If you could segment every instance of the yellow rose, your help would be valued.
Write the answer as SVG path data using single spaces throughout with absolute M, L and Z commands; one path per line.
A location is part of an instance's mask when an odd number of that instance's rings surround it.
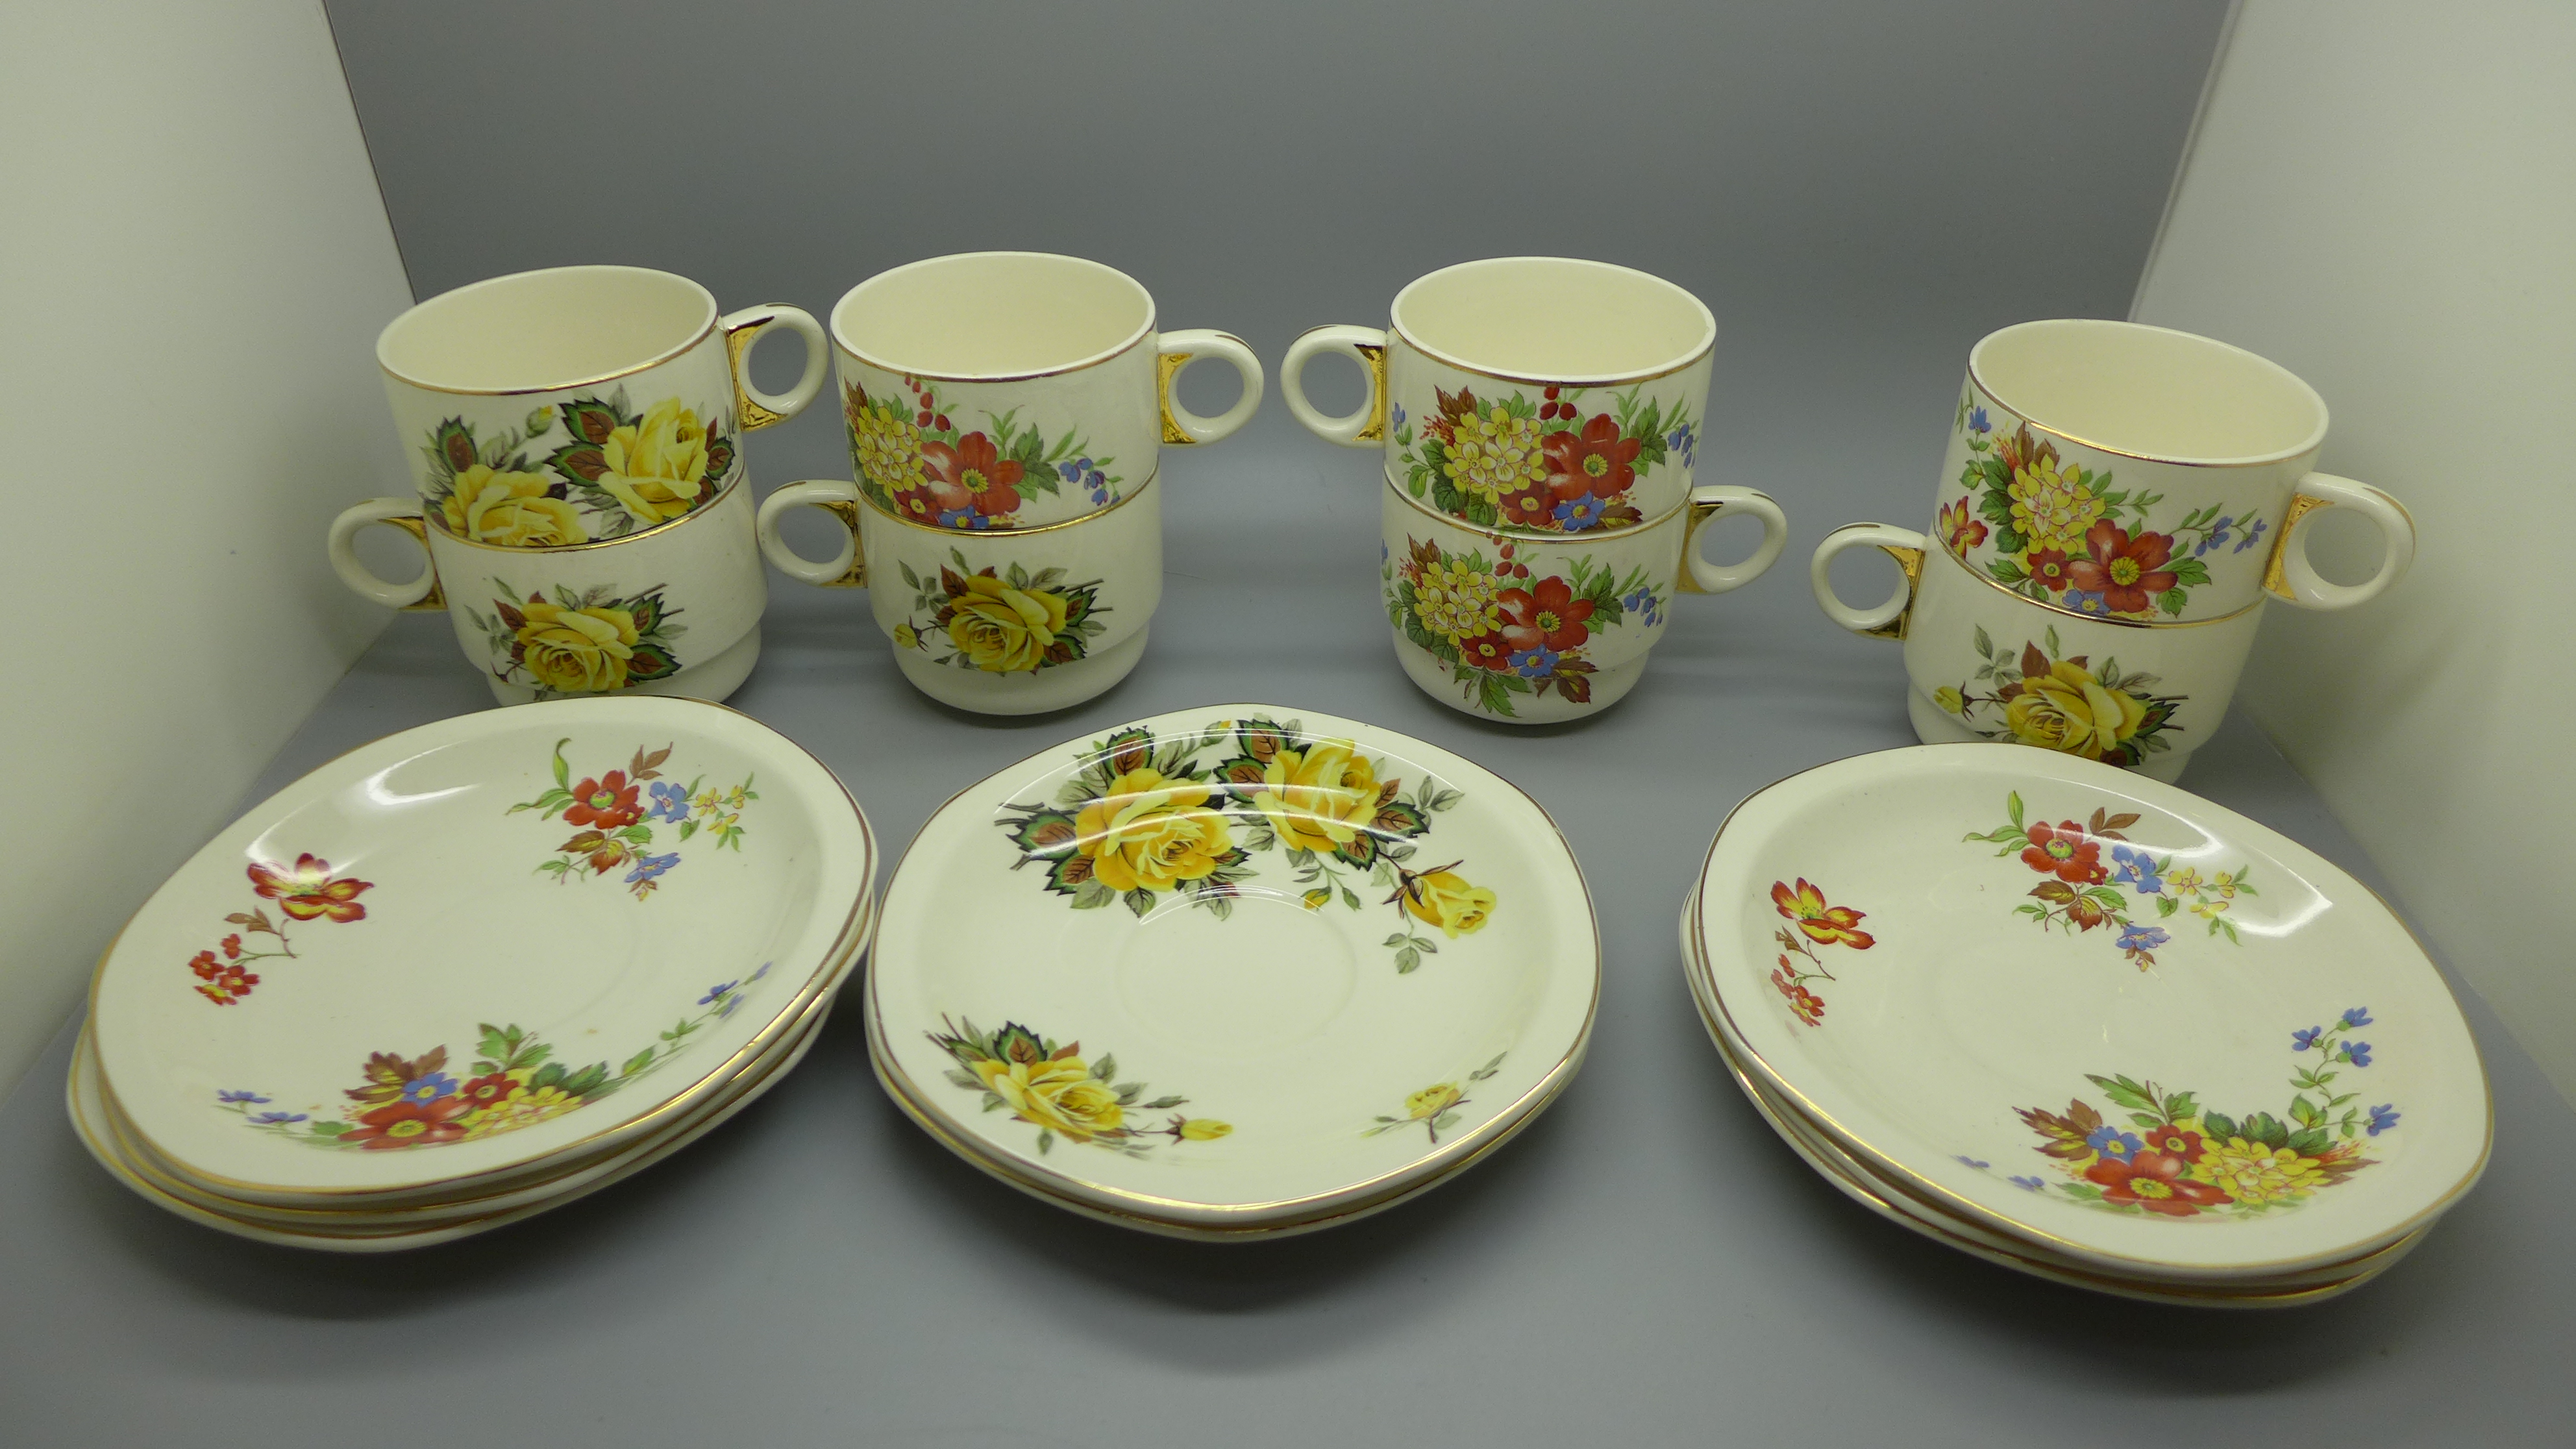
M 511 547 L 544 547 L 584 542 L 588 536 L 578 513 L 567 501 L 548 496 L 550 481 L 536 473 L 500 471 L 478 462 L 456 476 L 453 492 L 442 501 L 442 516 L 449 532 L 462 539 Z
M 1416 918 L 1437 927 L 1452 939 L 1481 929 L 1497 904 L 1497 895 L 1490 889 L 1474 886 L 1452 872 L 1442 870 L 1413 877 L 1407 882 L 1402 898 L 1405 909 Z
M 596 692 L 623 688 L 639 635 L 629 611 L 599 607 L 571 609 L 555 604 L 536 602 L 518 606 L 526 621 L 515 633 L 526 667 L 546 689 L 564 692 Z
M 1202 879 L 1216 870 L 1233 849 L 1225 816 L 1205 807 L 1210 788 L 1185 781 L 1168 781 L 1150 766 L 1119 775 L 1106 795 L 1083 806 L 1076 818 L 1077 850 L 1093 860 L 1093 877 L 1115 890 L 1169 890 L 1186 881 Z
M 1409 1116 L 1413 1120 L 1431 1118 L 1453 1106 L 1462 1099 L 1463 1094 L 1457 1085 L 1443 1082 L 1409 1095 L 1406 1104 Z
M 1937 707 L 1948 713 L 1955 714 L 1965 714 L 1964 698 L 1956 687 L 1944 686 L 1935 691 L 1934 698 Z
M 1218 1119 L 1183 1119 L 1178 1130 L 1181 1138 L 1192 1141 L 1214 1141 L 1229 1135 L 1233 1129 L 1230 1124 Z
M 2147 715 L 2146 706 L 2124 692 L 2104 686 L 2080 666 L 2061 661 L 2052 665 L 2048 675 L 2027 678 L 2006 709 L 2006 724 L 2019 741 L 2099 760 L 2118 749 L 2135 734 Z
M 976 574 L 964 579 L 968 592 L 950 599 L 947 632 L 955 647 L 986 672 L 1029 672 L 1040 668 L 1068 618 L 1068 604 L 1062 595 L 1048 591 L 1017 588 L 1000 579 Z
M 1300 750 L 1281 748 L 1271 759 L 1252 801 L 1287 848 L 1331 852 L 1350 843 L 1374 817 L 1380 789 L 1372 765 L 1349 740 L 1324 740 Z
M 706 429 L 694 413 L 672 398 L 657 404 L 637 425 L 614 429 L 600 450 L 606 465 L 595 484 L 613 495 L 637 521 L 647 526 L 684 516 L 707 491 Z
M 919 647 L 920 640 L 917 632 L 909 622 L 897 626 L 892 635 L 893 641 L 898 649 L 911 650 Z
M 1026 1063 L 986 1059 L 973 1065 L 982 1082 L 1021 1120 L 1058 1133 L 1077 1143 L 1121 1128 L 1124 1114 L 1113 1088 L 1092 1078 L 1086 1065 L 1079 1057 Z

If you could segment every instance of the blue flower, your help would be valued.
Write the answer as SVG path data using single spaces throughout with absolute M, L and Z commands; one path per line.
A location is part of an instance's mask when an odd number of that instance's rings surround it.
M 2368 1013 L 2366 1007 L 2355 1007 L 2344 1012 L 2341 1017 L 2341 1024 L 2346 1028 L 2357 1028 L 2373 1024 L 2374 1020 Z
M 255 1114 L 249 1120 L 255 1126 L 287 1125 L 308 1120 L 307 1114 L 272 1111 Z M 2374 1134 L 2378 1129 L 2373 1127 Z
M 219 1090 L 217 1094 L 220 1104 L 264 1104 L 272 1101 L 270 1097 L 249 1091 Z
M 2207 534 L 2193 549 L 2193 557 L 2200 557 L 2210 550 L 2224 544 L 2230 536 L 2230 530 L 2235 521 L 2231 516 L 2219 518 L 2210 528 Z
M 765 963 L 745 980 L 746 985 L 763 979 L 769 972 L 773 963 Z
M 1104 472 L 1095 468 L 1088 471 L 1084 483 L 1090 494 L 1092 501 L 1096 504 L 1106 503 L 1110 495 L 1108 481 Z
M 2159 895 L 2165 887 L 2151 853 L 2122 844 L 2115 844 L 2112 853 L 2115 864 L 2114 879 L 2143 895 Z
M 2241 553 L 2254 546 L 2261 538 L 2267 526 L 2266 520 L 2255 518 L 2245 537 L 2236 544 L 2232 552 Z
M 1954 1160 L 1969 1168 L 1982 1171 L 1990 1168 L 1992 1164 L 1963 1155 L 1954 1155 Z
M 2341 1049 L 2340 1058 L 2357 1067 L 2368 1067 L 2371 1063 L 2370 1055 L 2372 1048 L 2370 1043 L 2357 1041 L 2345 1044 Z
M 458 1089 L 458 1083 L 453 1077 L 441 1072 L 434 1072 L 404 1083 L 400 1093 L 403 1101 L 419 1105 L 454 1095 Z
M 711 987 L 710 991 L 699 999 L 698 1004 L 702 1006 L 712 1004 L 732 993 L 740 983 L 736 981 L 728 981 Z
M 635 868 L 624 879 L 625 883 L 632 885 L 653 881 L 678 863 L 680 858 L 677 851 L 660 855 L 639 854 Z
M 2125 952 L 2141 952 L 2150 951 L 2167 943 L 2170 938 L 2165 930 L 2154 926 L 2133 923 L 2124 925 L 2116 944 L 2117 948 Z
M 1620 599 L 1622 610 L 1639 615 L 1640 624 L 1650 627 L 1661 621 L 1662 614 L 1659 603 L 1650 587 L 1641 587 Z
M 2367 1124 L 2367 1134 L 2374 1137 L 2394 1127 L 2402 1116 L 2393 1107 L 2392 1103 L 2371 1107 Z
M 2067 608 L 2076 613 L 2108 618 L 2110 612 L 2105 601 L 2104 593 L 2097 592 L 2087 592 L 2070 588 L 2063 597 Z
M 2306 1051 L 2316 1046 L 2324 1031 L 2323 1027 L 2312 1027 L 2293 1031 L 2293 1051 Z
M 2043 1191 L 2046 1185 L 2043 1179 L 2035 1176 L 2014 1176 L 2009 1179 L 2012 1184 L 2030 1191 L 2037 1192 Z
M 719 1020 L 728 1019 L 742 1006 L 747 997 L 738 992 L 724 1000 L 717 1008 L 716 1014 Z
M 1084 471 L 1082 464 L 1072 461 L 1063 461 L 1055 465 L 1061 480 L 1067 483 L 1078 481 Z
M 1511 654 L 1508 662 L 1512 670 L 1525 678 L 1544 678 L 1554 673 L 1561 656 L 1542 644 Z
M 2127 1161 L 2143 1148 L 2143 1143 L 2135 1136 L 2105 1123 L 2086 1137 L 2086 1145 L 2103 1156 Z
M 941 527 L 980 531 L 989 529 L 991 525 L 990 517 L 977 514 L 971 506 L 966 508 L 941 511 L 936 522 Z
M 1666 437 L 1667 448 L 1682 455 L 1682 466 L 1687 467 L 1691 466 L 1695 455 L 1696 437 L 1695 425 L 1685 423 Z
M 1406 411 L 1400 403 L 1393 403 L 1391 407 L 1391 422 L 1393 427 L 1400 429 L 1404 427 L 1408 418 Z
M 1981 433 L 1992 431 L 1988 414 L 1983 406 L 1972 408 L 1968 418 L 1968 426 L 1971 431 Z
M 657 781 L 650 785 L 650 803 L 647 810 L 647 816 L 676 824 L 686 819 L 689 813 L 689 797 L 686 788 L 673 782 Z
M 1577 531 L 1590 528 L 1600 524 L 1606 501 L 1589 494 L 1559 504 L 1554 513 L 1554 519 L 1568 531 Z

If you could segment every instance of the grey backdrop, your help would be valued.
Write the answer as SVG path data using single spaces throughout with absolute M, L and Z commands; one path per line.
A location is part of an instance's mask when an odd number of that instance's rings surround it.
M 1792 514 L 1792 550 L 1775 574 L 1723 599 L 1686 599 L 1636 694 L 1585 727 L 1519 732 L 1448 712 L 1396 672 L 1376 605 L 1373 459 L 1308 440 L 1275 403 L 1224 446 L 1167 453 L 1168 588 L 1146 661 L 1118 690 L 1063 716 L 1013 725 L 938 710 L 903 686 L 853 598 L 775 582 L 766 658 L 735 703 L 812 747 L 849 781 L 892 846 L 952 790 L 1047 743 L 1162 710 L 1252 698 L 1375 720 L 1478 758 L 1535 793 L 1575 843 L 1600 902 L 1607 980 L 1592 1056 L 1562 1102 L 1489 1163 L 1400 1211 L 1310 1238 L 1223 1247 L 1148 1240 L 1017 1197 L 945 1155 L 876 1092 L 849 1012 L 796 1074 L 724 1131 L 621 1189 L 487 1239 L 387 1261 L 331 1259 L 224 1240 L 159 1214 L 84 1161 L 56 1097 L 70 1029 L 0 1116 L 0 1423 L 11 1442 L 500 1446 L 688 1442 L 976 1445 L 1745 1443 L 2562 1442 L 2576 1409 L 2565 1338 L 2576 1267 L 2551 1236 L 2576 1188 L 2576 1123 L 2471 997 L 2498 1087 L 2499 1153 L 2487 1182 L 2410 1261 L 2353 1298 L 2290 1314 L 2238 1316 L 2127 1304 L 2027 1281 L 1924 1243 L 1849 1206 L 1768 1135 L 1708 1049 L 1680 980 L 1672 920 L 1713 827 L 1742 795 L 1794 769 L 1907 741 L 1894 647 L 1843 636 L 1814 610 L 1798 562 L 1826 528 L 1858 516 L 1921 522 L 1967 346 L 1996 324 L 2050 314 L 2120 315 L 2145 254 L 2222 16 L 2219 1 L 2122 5 L 961 5 L 334 4 L 330 11 L 417 292 L 570 260 L 627 260 L 696 275 L 729 305 L 788 300 L 820 312 L 861 276 L 922 255 L 980 247 L 1058 248 L 1119 264 L 1155 290 L 1169 325 L 1229 327 L 1272 359 L 1307 324 L 1378 321 L 1402 281 L 1449 260 L 1530 250 L 1602 256 L 1674 277 L 1710 301 L 1722 328 L 1702 477 L 1769 489 Z M 281 755 L 252 799 L 364 738 L 489 703 L 440 618 L 404 615 Z M 2372 874 L 2315 796 L 2241 720 L 2205 749 L 2188 784 Z M 836 420 L 824 408 L 748 443 L 760 480 L 847 473 Z

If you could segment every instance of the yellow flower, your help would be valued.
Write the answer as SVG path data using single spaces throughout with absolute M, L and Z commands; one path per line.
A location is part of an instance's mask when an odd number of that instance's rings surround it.
M 853 462 L 863 478 L 894 492 L 923 487 L 925 476 L 917 426 L 890 401 L 868 399 L 862 389 L 852 386 L 845 391 L 845 417 L 851 434 Z
M 1179 1134 L 1183 1139 L 1202 1142 L 1218 1140 L 1230 1134 L 1234 1128 L 1228 1123 L 1214 1119 L 1184 1119 L 1179 1128 Z
M 2027 677 L 2006 708 L 2006 724 L 2019 741 L 2099 760 L 2112 753 L 2134 736 L 2147 715 L 2146 706 L 2125 692 L 2101 684 L 2079 665 L 2058 661 L 2047 675 Z
M 1402 899 L 1405 909 L 1416 918 L 1441 929 L 1452 939 L 1479 930 L 1486 923 L 1498 902 L 1494 890 L 1472 885 L 1454 873 L 1443 870 L 1415 876 L 1407 883 Z
M 1463 1094 L 1458 1086 L 1452 1083 L 1440 1083 L 1412 1094 L 1407 1098 L 1406 1105 L 1410 1120 L 1419 1120 L 1433 1117 L 1453 1106 L 1462 1099 Z
M 1092 1078 L 1086 1064 L 1078 1056 L 1028 1063 L 988 1059 L 974 1063 L 974 1071 L 1020 1120 L 1056 1132 L 1077 1143 L 1121 1128 L 1124 1114 L 1113 1088 Z
M 917 632 L 909 622 L 897 625 L 893 633 L 893 641 L 899 649 L 911 650 L 919 647 L 920 640 Z
M 2202 1157 L 2192 1166 L 2191 1176 L 2220 1188 L 2240 1203 L 2257 1204 L 2292 1197 L 2303 1197 L 2330 1180 L 2321 1164 L 2286 1147 L 2274 1148 L 2233 1136 L 2223 1143 L 2205 1143 Z
M 1316 741 L 1302 750 L 1282 748 L 1273 755 L 1251 800 L 1286 847 L 1329 853 L 1352 842 L 1375 815 L 1379 788 L 1372 764 L 1349 739 Z
M 1093 878 L 1120 892 L 1142 889 L 1160 891 L 1209 876 L 1234 850 L 1225 816 L 1205 807 L 1210 788 L 1185 781 L 1169 781 L 1149 766 L 1119 775 L 1105 796 L 1085 804 L 1076 816 L 1077 850 L 1093 860 Z
M 637 425 L 616 428 L 601 447 L 606 470 L 594 481 L 616 498 L 637 521 L 648 526 L 686 515 L 707 490 L 706 429 L 693 412 L 671 397 L 655 405 Z
M 1454 645 L 1498 628 L 1501 616 L 1495 601 L 1499 585 L 1492 574 L 1438 561 L 1422 568 L 1415 590 L 1417 613 L 1427 630 L 1444 636 Z
M 1939 708 L 1948 713 L 1961 715 L 1965 714 L 1965 705 L 1963 697 L 1957 688 L 1949 686 L 1942 686 L 1934 692 L 1934 701 Z
M 2170 890 L 2177 895 L 2190 894 L 2200 886 L 2201 881 L 2194 868 L 2186 867 L 2168 875 L 2166 879 Z
M 571 609 L 555 604 L 534 602 L 518 606 L 526 621 L 516 632 L 525 666 L 544 688 L 564 692 L 594 692 L 623 688 L 639 635 L 629 611 L 602 607 Z
M 2227 899 L 2233 899 L 2237 892 L 2237 883 L 2233 873 L 2223 871 L 2218 873 L 2211 879 L 2210 887 L 2214 892 Z
M 968 592 L 950 599 L 947 632 L 955 647 L 986 672 L 1032 672 L 1048 662 L 1046 656 L 1064 628 L 1069 614 L 1066 597 L 1051 591 L 1018 588 L 996 578 L 976 574 L 964 580 Z
M 2085 531 L 2102 516 L 2103 507 L 2090 488 L 2078 480 L 2079 470 L 2065 468 L 2053 449 L 2045 447 L 2014 471 L 2008 492 L 2014 529 L 2025 537 L 2029 549 L 2081 552 Z
M 533 1089 L 523 1088 L 507 1099 L 471 1114 L 467 1121 L 467 1138 L 471 1139 L 519 1129 L 566 1114 L 582 1105 L 583 1099 L 566 1093 L 559 1088 L 549 1086 Z M 512 1072 L 513 1079 L 524 1080 L 527 1072 Z
M 1493 501 L 1543 479 L 1545 471 L 1537 424 L 1533 418 L 1515 417 L 1499 403 L 1486 414 L 1468 414 L 1455 419 L 1453 441 L 1448 445 L 1444 470 L 1458 487 Z
M 588 536 L 577 510 L 566 501 L 548 496 L 551 483 L 542 474 L 496 470 L 479 462 L 456 476 L 453 493 L 442 501 L 442 518 L 450 534 L 473 541 L 512 547 L 547 547 L 584 542 Z

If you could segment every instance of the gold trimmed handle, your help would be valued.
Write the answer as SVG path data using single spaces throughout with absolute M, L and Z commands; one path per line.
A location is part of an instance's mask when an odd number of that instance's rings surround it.
M 828 348 L 823 328 L 810 314 L 799 308 L 782 304 L 764 304 L 732 313 L 720 318 L 741 428 L 744 432 L 761 429 L 796 415 L 812 402 L 821 389 L 828 360 Z M 785 395 L 772 395 L 751 385 L 746 364 L 749 351 L 769 327 L 783 324 L 806 340 L 806 363 L 798 381 Z
M 1684 538 L 1682 567 L 1676 581 L 1677 592 L 1712 594 L 1727 592 L 1753 581 L 1767 571 L 1782 553 L 1788 536 L 1784 512 L 1767 494 L 1748 488 L 1702 484 L 1692 489 Z M 1749 514 L 1762 520 L 1764 537 L 1751 556 L 1736 565 L 1719 565 L 1708 560 L 1702 550 L 1703 525 L 1728 510 Z
M 1388 385 L 1387 334 L 1377 329 L 1345 325 L 1332 325 L 1311 329 L 1296 339 L 1280 365 L 1282 399 L 1301 424 L 1321 438 L 1343 446 L 1364 448 L 1381 447 L 1387 437 L 1391 403 Z M 1326 351 L 1348 357 L 1362 368 L 1368 377 L 1368 395 L 1359 409 L 1340 417 L 1327 416 L 1314 407 L 1303 392 L 1302 378 L 1309 361 Z
M 2411 516 L 2393 497 L 2368 485 L 2332 475 L 2311 472 L 2302 478 L 2285 513 L 2263 576 L 2263 589 L 2295 605 L 2309 609 L 2329 610 L 2351 607 L 2377 596 L 2397 581 L 2412 563 L 2416 534 Z M 2377 527 L 2385 547 L 2375 576 L 2358 585 L 2340 585 L 2325 579 L 2314 569 L 2307 552 L 2313 529 L 2302 527 L 2311 514 L 2333 507 L 2351 508 Z
M 1928 544 L 1921 533 L 1876 523 L 1856 523 L 1837 530 L 1825 537 L 1811 559 L 1811 587 L 1819 605 L 1833 622 L 1863 637 L 1902 640 L 1906 635 Z M 1865 544 L 1875 546 L 1895 561 L 1902 575 L 1897 589 L 1884 604 L 1869 610 L 1855 609 L 1838 598 L 1829 579 L 1830 561 L 1846 549 Z
M 1234 433 L 1257 412 L 1264 393 L 1264 376 L 1260 361 L 1247 344 L 1231 334 L 1205 329 L 1186 329 L 1163 334 L 1158 341 L 1157 385 L 1163 444 L 1194 445 L 1216 442 Z M 1234 405 L 1215 418 L 1201 417 L 1180 404 L 1173 393 L 1177 377 L 1192 361 L 1208 357 L 1230 363 L 1240 375 L 1242 392 Z

